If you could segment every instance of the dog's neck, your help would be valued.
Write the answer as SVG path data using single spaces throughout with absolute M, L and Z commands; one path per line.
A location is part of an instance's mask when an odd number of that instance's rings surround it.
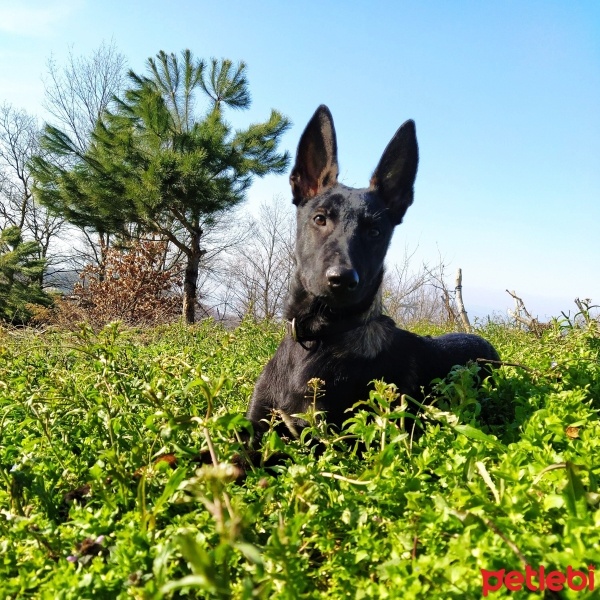
M 297 275 L 294 276 L 288 297 L 284 316 L 288 323 L 288 330 L 293 339 L 300 343 L 314 341 L 318 341 L 347 332 L 365 325 L 381 316 L 383 311 L 382 302 L 382 291 L 383 269 L 376 281 L 373 292 L 357 305 L 339 309 L 332 308 L 306 290 Z

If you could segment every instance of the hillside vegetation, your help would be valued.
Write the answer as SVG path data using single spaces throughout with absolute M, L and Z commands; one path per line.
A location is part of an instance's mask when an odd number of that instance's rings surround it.
M 495 344 L 504 360 L 520 366 L 503 366 L 478 389 L 475 384 L 477 366 L 456 370 L 438 386 L 435 402 L 415 419 L 405 412 L 393 388 L 376 382 L 367 401 L 341 434 L 327 433 L 317 418 L 314 425 L 326 448 L 318 458 L 298 440 L 285 446 L 273 432 L 263 446 L 264 459 L 285 449 L 293 459 L 274 467 L 251 470 L 243 483 L 236 483 L 232 457 L 243 450 L 235 436 L 248 425 L 243 416 L 257 376 L 284 333 L 279 326 L 246 322 L 231 331 L 209 321 L 188 328 L 174 325 L 147 330 L 125 330 L 113 323 L 98 333 L 84 327 L 76 333 L 0 330 L 0 589 L 3 598 L 402 598 L 465 599 L 482 597 L 482 571 L 580 570 L 587 576 L 600 561 L 600 417 L 600 338 L 595 330 L 554 325 L 540 337 L 490 323 L 480 332 Z M 539 598 L 541 593 L 525 590 L 516 595 L 503 586 L 488 597 Z M 581 591 L 550 592 L 549 597 L 594 598 L 589 585 Z M 202 465 L 198 458 L 213 451 L 218 465 Z M 319 394 L 318 381 L 306 394 Z

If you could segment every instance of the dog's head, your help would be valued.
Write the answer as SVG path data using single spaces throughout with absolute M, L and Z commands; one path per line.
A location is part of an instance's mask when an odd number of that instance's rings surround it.
M 297 236 L 296 245 L 297 275 L 306 291 L 334 309 L 349 309 L 369 301 L 377 291 L 382 280 L 384 259 L 395 226 L 401 222 L 406 211 L 413 201 L 413 189 L 418 163 L 418 149 L 414 121 L 408 120 L 400 127 L 386 148 L 373 174 L 368 188 L 360 189 L 350 188 L 338 182 L 337 141 L 332 117 L 328 108 L 322 105 L 318 108 L 302 135 L 298 147 L 295 165 L 290 177 L 294 203 L 297 207 Z

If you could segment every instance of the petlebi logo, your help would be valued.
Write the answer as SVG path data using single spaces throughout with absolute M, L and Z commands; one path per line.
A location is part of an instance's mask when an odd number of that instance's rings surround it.
M 504 568 L 493 572 L 481 568 L 483 597 L 487 597 L 490 592 L 494 592 L 504 588 L 510 591 L 520 591 L 524 589 L 531 591 L 554 591 L 558 592 L 567 589 L 574 591 L 581 591 L 585 590 L 592 591 L 596 588 L 594 575 L 595 567 L 590 565 L 586 571 L 573 569 L 573 567 L 567 566 L 566 573 L 555 570 L 549 571 L 543 566 L 539 566 L 537 570 L 527 565 L 524 572 L 514 570 L 507 572 Z

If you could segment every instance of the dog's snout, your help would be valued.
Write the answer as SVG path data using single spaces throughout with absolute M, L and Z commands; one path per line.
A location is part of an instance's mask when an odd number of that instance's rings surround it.
M 357 288 L 359 281 L 358 273 L 353 269 L 336 266 L 334 267 L 329 267 L 326 272 L 326 276 L 330 287 L 337 290 L 352 291 Z

